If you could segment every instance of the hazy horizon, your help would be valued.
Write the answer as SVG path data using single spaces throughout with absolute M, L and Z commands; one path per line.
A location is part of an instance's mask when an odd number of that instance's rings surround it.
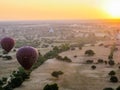
M 120 9 L 120 5 L 119 7 L 120 1 L 118 0 L 100 0 L 102 1 L 96 0 L 76 0 L 49 0 L 51 1 L 47 0 L 42 1 L 38 0 L 0 0 L 0 12 L 1 12 L 0 16 L 0 20 L 4 21 L 9 20 L 44 20 L 66 20 L 87 19 L 119 19 L 120 17 L 120 12 L 118 12 Z

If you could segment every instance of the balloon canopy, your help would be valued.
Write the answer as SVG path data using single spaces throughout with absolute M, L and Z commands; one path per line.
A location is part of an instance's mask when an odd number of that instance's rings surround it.
M 10 37 L 6 37 L 0 40 L 2 41 L 0 43 L 2 48 L 7 52 L 8 52 L 14 47 L 15 43 L 14 39 Z
M 16 56 L 18 61 L 24 69 L 29 70 L 36 61 L 38 57 L 38 51 L 33 47 L 29 46 L 26 46 L 22 47 L 17 51 Z

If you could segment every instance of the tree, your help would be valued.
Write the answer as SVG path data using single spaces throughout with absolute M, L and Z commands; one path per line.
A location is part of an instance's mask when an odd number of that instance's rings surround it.
M 116 74 L 116 72 L 112 70 L 112 71 L 109 72 L 108 75 L 112 76 Z
M 0 90 L 5 90 L 1 87 L 3 86 L 0 86 Z
M 77 58 L 77 55 L 74 55 L 74 58 Z
M 95 54 L 93 50 L 86 50 L 85 53 L 85 55 L 89 56 L 93 56 Z
M 2 86 L 4 84 L 2 80 L 0 80 L 0 86 Z
M 120 86 L 119 85 L 116 89 L 116 90 L 120 90 Z
M 118 78 L 115 76 L 111 76 L 110 81 L 110 82 L 117 83 L 118 82 Z
M 105 88 L 102 90 L 115 90 L 113 88 L 109 87 Z
M 93 65 L 91 67 L 93 70 L 97 68 L 95 67 L 97 66 Z
M 54 77 L 59 78 L 59 75 L 62 75 L 64 73 L 61 71 L 55 71 L 50 74 Z
M 108 62 L 110 66 L 112 66 L 116 63 L 112 60 L 109 60 Z
M 57 84 L 55 83 L 56 84 L 49 85 L 47 84 L 44 88 L 43 90 L 58 90 L 59 88 Z
M 106 64 L 109 62 L 105 61 L 103 62 Z
M 62 57 L 58 55 L 57 54 L 56 59 L 61 60 L 62 60 Z
M 71 59 L 66 56 L 63 58 L 63 61 L 70 62 L 72 62 Z
M 92 64 L 93 62 L 93 60 L 87 60 L 86 63 L 88 64 Z
M 98 59 L 97 63 L 98 62 L 99 63 L 103 63 L 104 62 L 103 59 Z
M 16 77 L 15 77 L 11 79 L 11 84 L 12 88 L 15 88 L 20 86 L 23 82 L 23 78 L 20 76 Z
M 2 58 L 4 58 L 8 60 L 11 60 L 13 58 L 10 56 L 4 55 L 6 56 L 2 56 Z
M 111 59 L 109 60 L 113 59 L 113 54 L 110 54 L 108 57 L 108 59 Z
M 120 66 L 117 67 L 120 69 Z

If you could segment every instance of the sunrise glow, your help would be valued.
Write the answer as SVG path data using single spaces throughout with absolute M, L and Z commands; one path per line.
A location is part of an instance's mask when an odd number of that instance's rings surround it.
M 120 18 L 120 0 L 0 0 L 0 20 L 57 20 L 79 19 L 97 19 Z
M 120 0 L 106 0 L 106 2 L 104 4 L 104 9 L 107 14 L 112 18 L 120 18 Z

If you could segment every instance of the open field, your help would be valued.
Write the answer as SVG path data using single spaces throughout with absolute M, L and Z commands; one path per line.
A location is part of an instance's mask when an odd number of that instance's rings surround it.
M 114 70 L 117 72 L 117 75 L 120 80 L 120 72 L 118 68 L 119 65 L 116 65 L 112 67 L 108 66 L 110 65 L 100 64 L 94 64 L 97 68 L 94 70 L 91 69 L 91 65 L 94 65 L 92 64 L 83 64 L 82 61 L 83 63 L 85 59 L 84 55 L 84 51 L 90 48 L 91 49 L 92 49 L 96 52 L 95 59 L 99 59 L 101 56 L 103 60 L 104 59 L 108 56 L 109 52 L 109 48 L 100 47 L 96 46 L 92 47 L 85 47 L 81 50 L 77 49 L 73 51 L 69 50 L 71 51 L 64 52 L 59 55 L 63 56 L 67 56 L 71 58 L 72 59 L 72 63 L 68 63 L 56 60 L 57 59 L 50 59 L 48 60 L 42 65 L 31 73 L 31 78 L 23 83 L 23 85 L 18 88 L 14 89 L 17 90 L 42 90 L 45 85 L 48 84 L 54 83 L 56 82 L 60 88 L 58 89 L 61 90 L 101 90 L 106 87 L 110 87 L 117 88 L 115 87 L 119 86 L 120 82 L 116 83 L 118 84 L 110 83 L 109 80 L 110 77 L 108 75 L 109 71 Z M 65 73 L 58 78 L 60 79 L 56 79 L 50 75 L 54 71 L 60 70 L 64 72 Z M 75 55 L 79 56 L 76 58 L 74 58 L 74 54 Z M 104 55 L 103 57 L 103 53 L 105 53 Z M 93 58 L 95 57 L 90 57 Z M 116 60 L 117 60 L 117 58 L 115 59 Z M 116 54 L 118 54 L 117 52 Z M 100 57 L 97 57 L 98 56 Z
M 103 23 L 102 21 L 93 22 L 89 21 L 90 22 L 86 21 L 68 22 L 70 21 L 64 22 L 34 22 L 30 21 L 32 22 L 17 22 L 9 23 L 11 22 L 5 23 L 0 22 L 0 41 L 3 37 L 7 36 L 11 37 L 16 40 L 15 49 L 17 49 L 27 45 L 32 46 L 38 49 L 42 55 L 53 49 L 54 46 L 59 46 L 62 44 L 69 44 L 71 49 L 73 45 L 74 47 L 75 45 L 75 50 L 69 50 L 58 54 L 62 57 L 66 56 L 72 60 L 72 62 L 70 63 L 60 61 L 54 58 L 48 60 L 39 67 L 33 71 L 32 72 L 30 78 L 24 82 L 23 83 L 20 87 L 14 89 L 17 90 L 43 90 L 43 88 L 46 84 L 57 83 L 59 87 L 59 90 L 103 90 L 103 88 L 107 87 L 111 87 L 115 88 L 119 86 L 120 84 L 120 69 L 118 68 L 120 65 L 119 53 L 120 51 L 120 32 L 119 27 L 120 29 L 120 24 Z M 6 60 L 1 57 L 0 58 L 0 78 L 5 77 L 9 77 L 10 74 L 19 67 L 20 67 L 20 65 L 17 61 L 16 56 L 16 52 L 11 51 L 9 54 L 14 59 L 10 60 Z M 114 52 L 113 59 L 116 64 L 113 66 L 105 65 L 105 63 L 101 64 L 98 64 L 97 61 L 99 59 L 103 59 L 104 61 L 108 61 L 108 55 L 110 55 L 111 48 L 114 41 L 117 45 L 117 49 L 119 49 Z M 110 83 L 109 80 L 110 76 L 108 76 L 108 73 L 112 70 L 116 71 L 116 76 L 118 77 L 119 81 L 118 83 Z M 64 72 L 63 76 L 62 74 L 57 80 L 56 78 L 51 76 L 52 71 L 59 71 L 59 70 Z M 93 56 L 88 57 L 84 55 L 85 51 L 90 49 L 95 52 L 95 55 Z M 92 60 L 95 62 L 91 64 L 85 64 L 86 60 Z M 92 64 L 93 66 L 94 64 L 97 68 L 95 70 L 91 69 Z M 0 47 L 0 55 L 3 55 L 1 45 Z M 82 49 L 81 50 L 77 47 L 82 47 Z M 99 45 L 102 44 L 101 46 Z

